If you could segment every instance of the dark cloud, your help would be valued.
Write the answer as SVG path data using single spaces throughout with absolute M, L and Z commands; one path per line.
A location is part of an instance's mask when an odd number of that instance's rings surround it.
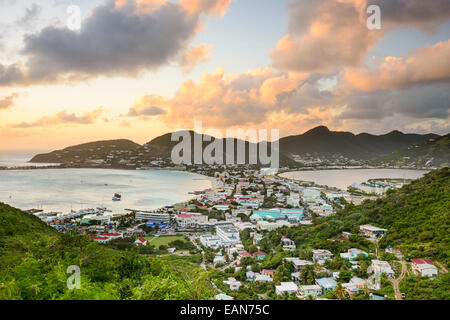
M 433 85 L 424 85 L 412 87 L 401 90 L 394 90 L 369 93 L 356 93 L 349 98 L 346 110 L 338 117 L 342 119 L 381 119 L 395 115 L 399 115 L 411 118 L 420 119 L 448 119 L 450 107 L 450 92 L 448 84 L 437 84 Z
M 446 0 L 368 0 L 368 4 L 373 4 L 377 5 L 381 8 L 382 22 L 385 27 L 397 27 L 410 26 L 422 29 L 422 30 L 431 31 L 437 28 L 442 23 L 450 19 L 450 1 Z
M 108 3 L 96 8 L 88 18 L 82 22 L 82 29 L 78 32 L 72 31 L 67 28 L 48 27 L 35 34 L 25 36 L 24 40 L 25 44 L 22 52 L 28 59 L 26 66 L 26 72 L 19 72 L 15 66 L 0 66 L 0 85 L 5 85 L 23 82 L 31 83 L 67 79 L 80 79 L 104 75 L 136 75 L 145 70 L 154 70 L 168 63 L 186 49 L 188 44 L 195 34 L 199 23 L 199 15 L 191 15 L 177 3 L 168 2 L 150 11 L 142 11 L 134 1 L 120 7 L 116 7 L 113 0 Z

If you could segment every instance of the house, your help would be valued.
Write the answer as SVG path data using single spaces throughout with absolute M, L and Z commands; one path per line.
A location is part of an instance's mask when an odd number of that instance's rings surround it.
M 430 277 L 435 276 L 439 273 L 437 267 L 432 264 L 429 260 L 421 259 L 412 259 L 411 262 L 412 271 L 417 275 L 423 277 Z
M 263 269 L 262 271 L 261 269 L 261 274 L 263 275 L 270 276 L 272 279 L 275 272 L 275 270 L 269 269 Z
M 322 289 L 323 294 L 326 291 L 330 290 L 334 290 L 337 285 L 337 282 L 332 278 L 318 278 L 320 279 L 316 279 L 316 284 L 320 286 Z
M 228 280 L 224 281 L 224 283 L 229 285 L 230 289 L 230 290 L 235 291 L 239 290 L 240 287 L 242 283 L 234 278 L 233 277 L 229 277 Z
M 169 248 L 166 250 L 169 254 L 173 254 L 176 250 L 176 248 Z
M 374 239 L 377 238 L 381 237 L 385 235 L 387 231 L 387 229 L 380 228 L 370 225 L 362 225 L 361 224 L 360 229 L 362 236 Z
M 296 250 L 296 247 L 295 242 L 288 238 L 282 238 L 281 241 L 281 243 L 283 247 L 283 251 L 292 251 Z
M 317 249 L 316 250 L 312 250 L 313 257 L 313 261 L 319 263 L 319 264 L 323 264 L 326 260 L 330 260 L 333 259 L 333 255 L 329 250 Z
M 322 295 L 322 287 L 318 285 L 300 285 L 299 288 L 298 292 L 299 296 L 306 297 L 310 296 L 315 298 L 316 297 Z
M 277 295 L 282 295 L 286 293 L 289 295 L 296 294 L 298 290 L 298 286 L 293 282 L 281 282 L 279 286 L 278 284 L 275 288 L 277 290 L 275 290 Z
M 383 273 L 390 277 L 394 277 L 394 272 L 391 267 L 389 263 L 387 261 L 373 260 L 372 259 L 371 264 L 367 270 L 368 273 L 383 274 Z
M 253 253 L 253 257 L 254 257 L 258 260 L 264 260 L 267 256 L 267 254 L 266 253 L 261 251 L 256 251 L 258 252 Z
M 351 248 L 345 253 L 341 253 L 340 256 L 345 259 L 347 259 L 351 261 L 357 260 L 360 255 L 365 256 L 363 257 L 368 257 L 368 253 L 362 250 L 355 248 Z
M 148 243 L 146 239 L 142 237 L 139 238 L 133 243 L 138 246 L 142 245 L 145 246 L 148 244 Z
M 343 282 L 342 287 L 350 296 L 356 293 L 360 290 L 356 284 L 350 283 L 344 283 Z
M 285 258 L 286 261 L 290 261 L 293 265 L 296 271 L 300 271 L 301 270 L 306 266 L 310 265 L 314 265 L 314 263 L 310 261 L 306 260 L 302 260 L 298 258 L 294 257 L 295 258 Z
M 356 285 L 357 288 L 361 289 L 365 287 L 366 287 L 366 280 L 363 279 L 355 276 L 354 276 L 350 279 L 349 283 Z
M 213 261 L 214 266 L 215 265 L 220 264 L 226 264 L 226 260 L 225 257 L 221 256 L 216 256 Z

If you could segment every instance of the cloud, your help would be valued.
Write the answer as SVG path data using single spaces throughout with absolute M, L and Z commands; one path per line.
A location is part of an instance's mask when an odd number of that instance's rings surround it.
M 191 14 L 195 14 L 204 13 L 212 15 L 220 16 L 224 16 L 229 5 L 231 4 L 232 0 L 180 0 L 180 5 Z
M 288 5 L 289 19 L 289 33 L 278 42 L 276 49 L 270 52 L 274 67 L 284 70 L 300 72 L 330 72 L 339 67 L 360 65 L 364 60 L 368 51 L 382 38 L 382 32 L 375 30 L 369 30 L 366 25 L 367 18 L 364 1 L 352 0 L 339 1 L 333 0 L 291 0 Z
M 19 95 L 15 93 L 14 93 L 10 95 L 2 98 L 0 100 L 0 111 L 3 110 L 11 108 L 15 105 L 15 100 Z
M 180 3 L 153 0 L 127 1 L 110 1 L 94 9 L 90 16 L 83 21 L 81 30 L 78 32 L 52 26 L 47 27 L 37 33 L 25 35 L 22 53 L 27 59 L 24 68 L 17 68 L 18 65 L 0 65 L 0 85 L 5 85 L 78 80 L 100 76 L 136 76 L 143 72 L 155 70 L 176 60 L 186 52 L 189 44 L 200 28 L 200 13 L 212 14 L 220 12 L 227 7 L 230 1 L 183 1 L 184 6 Z M 186 10 L 187 5 L 199 6 L 194 13 Z
M 77 115 L 73 113 L 69 113 L 65 110 L 50 116 L 45 116 L 37 120 L 30 122 L 24 122 L 7 126 L 11 128 L 21 129 L 48 126 L 67 124 L 75 124 L 86 125 L 94 123 L 105 111 L 105 108 L 100 107 L 90 112 L 85 112 L 81 115 Z
M 143 97 L 139 99 L 129 111 L 127 115 L 131 117 L 142 116 L 156 116 L 161 115 L 166 113 L 166 111 L 159 107 L 154 104 L 163 104 L 163 100 L 160 96 L 154 95 L 149 95 Z
M 383 28 L 414 27 L 426 32 L 432 32 L 436 30 L 438 26 L 449 19 L 450 19 L 450 2 L 447 0 L 429 0 L 425 1 L 421 0 L 370 0 L 368 4 L 374 4 L 380 6 L 382 17 Z
M 42 7 L 35 3 L 34 3 L 30 6 L 32 7 L 25 8 L 25 14 L 17 21 L 17 25 L 20 26 L 25 26 L 29 28 L 33 26 L 34 23 L 42 12 Z
M 433 0 L 429 1 L 417 0 L 292 0 L 288 3 L 289 23 L 288 32 L 278 43 L 276 48 L 270 52 L 274 67 L 287 71 L 306 72 L 331 72 L 343 67 L 358 67 L 365 61 L 367 54 L 383 37 L 386 32 L 395 28 L 413 27 L 429 32 L 433 31 L 441 24 L 450 18 L 450 2 L 446 0 Z M 367 25 L 368 15 L 366 11 L 367 7 L 373 4 L 380 5 L 382 26 L 381 30 L 368 30 Z
M 151 115 L 157 114 L 161 120 L 172 126 L 189 127 L 195 119 L 202 120 L 205 125 L 219 128 L 252 125 L 257 125 L 267 122 L 274 114 L 281 113 L 288 115 L 299 114 L 303 116 L 309 116 L 312 109 L 317 108 L 323 108 L 335 102 L 332 92 L 328 90 L 320 90 L 318 82 L 322 79 L 322 75 L 311 75 L 306 78 L 302 75 L 284 73 L 270 68 L 255 70 L 240 74 L 225 74 L 224 68 L 218 68 L 215 73 L 204 73 L 199 81 L 188 80 L 182 83 L 173 97 L 165 98 L 156 94 L 151 94 L 141 97 L 129 111 L 128 116 L 145 116 L 145 111 L 149 110 Z
M 190 73 L 196 65 L 203 62 L 207 62 L 211 56 L 211 51 L 213 47 L 212 45 L 207 45 L 203 43 L 198 46 L 191 49 L 183 55 L 181 62 L 183 69 L 183 73 L 186 74 Z
M 384 90 L 409 87 L 413 85 L 440 82 L 450 82 L 450 40 L 444 42 L 440 42 L 434 45 L 418 49 L 412 52 L 409 58 L 395 57 L 386 57 L 382 63 L 374 70 L 370 70 L 366 68 L 351 68 L 345 71 L 345 81 L 354 88 L 364 91 L 371 91 Z
M 392 90 L 363 93 L 365 92 L 355 93 L 349 97 L 347 106 L 344 112 L 338 116 L 341 119 L 369 119 L 376 120 L 398 115 L 410 118 L 421 119 L 448 119 L 450 107 L 450 92 L 447 84 L 431 84 L 396 90 Z

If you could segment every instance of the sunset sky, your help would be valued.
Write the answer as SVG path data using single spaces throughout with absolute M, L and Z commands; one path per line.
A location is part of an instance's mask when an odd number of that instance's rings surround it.
M 32 1 L 0 0 L 0 149 L 51 150 L 89 141 L 124 138 L 143 144 L 159 135 L 179 129 L 192 129 L 194 120 L 201 120 L 206 128 L 235 128 L 280 129 L 281 135 L 299 134 L 317 125 L 327 125 L 330 129 L 381 134 L 397 129 L 406 132 L 447 134 L 450 130 L 450 0 L 138 0 L 64 0 Z M 370 30 L 367 26 L 367 7 L 373 3 L 381 8 L 381 30 Z M 67 8 L 74 5 L 81 9 L 82 18 L 80 31 L 69 29 Z

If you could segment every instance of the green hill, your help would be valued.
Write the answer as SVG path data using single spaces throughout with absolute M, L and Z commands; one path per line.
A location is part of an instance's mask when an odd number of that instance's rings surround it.
M 117 158 L 126 158 L 132 155 L 135 155 L 136 152 L 141 146 L 133 141 L 124 139 L 114 140 L 92 142 L 69 147 L 62 150 L 55 151 L 45 154 L 40 154 L 33 157 L 30 161 L 32 163 L 69 163 L 67 162 L 83 163 L 94 160 L 107 160 L 109 155 L 112 159 Z
M 433 167 L 444 167 L 449 165 L 450 161 L 450 133 L 445 136 L 431 140 L 421 144 L 417 144 L 401 151 L 397 152 L 375 159 L 372 163 L 377 165 L 382 164 L 394 165 L 401 166 L 410 165 L 424 167 L 424 166 Z
M 323 247 L 337 252 L 341 249 L 338 242 L 331 241 L 346 231 L 358 235 L 360 225 L 369 224 L 388 229 L 387 235 L 380 240 L 380 248 L 393 247 L 400 247 L 406 256 L 412 258 L 422 258 L 426 257 L 438 260 L 450 268 L 450 175 L 449 168 L 445 168 L 430 173 L 398 190 L 388 192 L 388 196 L 372 201 L 366 201 L 358 206 L 348 205 L 334 215 L 327 218 L 317 219 L 314 225 L 307 227 L 303 226 L 278 232 L 286 232 L 289 237 L 295 241 L 300 248 Z
M 167 299 L 196 300 L 209 299 L 217 294 L 204 273 L 199 267 L 200 259 L 196 254 L 190 257 L 180 257 L 178 262 L 142 254 L 137 248 L 121 251 L 93 242 L 86 235 L 77 235 L 61 234 L 33 216 L 4 204 L 0 203 L 0 300 L 8 299 L 15 300 L 59 300 L 134 299 L 152 300 Z M 68 266 L 79 266 L 81 273 L 81 288 L 70 290 L 67 286 L 68 277 L 73 274 L 67 272 Z

